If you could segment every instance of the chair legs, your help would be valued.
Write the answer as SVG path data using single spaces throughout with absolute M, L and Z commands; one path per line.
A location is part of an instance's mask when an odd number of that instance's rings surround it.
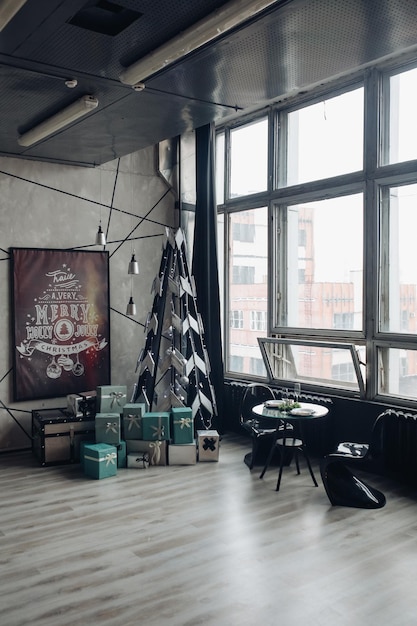
M 275 440 L 272 445 L 264 466 L 259 478 L 262 479 L 271 462 L 274 451 L 277 446 L 280 450 L 280 462 L 276 491 L 279 491 L 281 482 L 284 464 L 290 465 L 291 457 L 288 461 L 288 455 L 294 456 L 296 467 L 297 475 L 300 475 L 300 470 L 298 452 L 301 451 L 305 459 L 311 477 L 315 486 L 318 487 L 318 484 L 314 475 L 306 448 L 302 440 L 291 437 Z
M 306 449 L 303 443 L 294 447 L 294 454 L 296 466 L 297 473 L 299 476 L 300 471 L 298 455 L 298 451 L 301 451 L 304 457 L 311 477 L 315 487 L 319 487 L 313 472 L 308 454 Z M 282 460 L 284 455 L 282 454 L 277 483 L 276 487 L 276 491 L 279 491 L 282 475 L 283 468 L 283 464 Z M 285 449 L 285 444 L 281 447 Z

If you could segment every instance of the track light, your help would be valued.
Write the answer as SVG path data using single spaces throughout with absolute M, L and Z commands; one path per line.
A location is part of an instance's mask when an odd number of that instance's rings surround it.
M 231 0 L 231 1 L 181 33 L 154 51 L 150 53 L 127 68 L 120 75 L 121 82 L 132 86 L 140 84 L 152 75 L 182 58 L 248 20 L 275 3 L 278 0 Z
M 7 24 L 12 20 L 15 15 L 28 0 L 0 0 L 0 32 L 4 29 Z
M 51 135 L 81 117 L 89 113 L 98 106 L 98 101 L 94 96 L 86 95 L 59 112 L 20 136 L 18 140 L 19 145 L 26 147 L 30 146 Z

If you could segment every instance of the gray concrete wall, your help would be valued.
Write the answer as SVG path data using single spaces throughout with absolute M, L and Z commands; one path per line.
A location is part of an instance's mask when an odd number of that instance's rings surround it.
M 166 225 L 175 228 L 178 224 L 178 213 L 175 207 L 176 196 L 156 171 L 155 151 L 153 147 L 96 168 L 83 168 L 16 159 L 0 158 L 0 451 L 30 447 L 31 412 L 32 408 L 48 408 L 66 405 L 66 398 L 53 398 L 15 403 L 13 399 L 12 375 L 14 346 L 12 340 L 10 261 L 9 247 L 101 249 L 93 246 L 100 218 L 104 232 L 109 225 L 106 248 L 110 254 L 110 273 L 111 375 L 113 384 L 126 384 L 130 395 L 137 378 L 135 368 L 137 357 L 145 339 L 143 324 L 152 305 L 154 295 L 151 291 L 152 282 L 159 269 Z M 133 247 L 140 266 L 140 274 L 131 278 L 127 271 Z M 129 319 L 124 315 L 132 286 L 138 316 Z M 144 216 L 148 216 L 131 235 L 140 238 L 133 242 L 120 243 Z

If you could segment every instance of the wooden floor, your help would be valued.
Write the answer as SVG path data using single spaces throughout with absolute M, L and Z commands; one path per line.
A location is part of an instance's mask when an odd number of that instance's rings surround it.
M 200 463 L 193 466 L 119 470 L 118 476 L 98 481 L 83 477 L 78 466 L 40 468 L 30 453 L 1 455 L 0 570 L 0 626 L 128 626 L 132 625 L 163 626 L 273 626 L 374 624 L 396 626 L 417 624 L 417 495 L 411 489 L 379 477 L 367 475 L 367 480 L 387 495 L 387 506 L 376 511 L 330 506 L 317 470 L 319 488 L 315 488 L 304 465 L 298 477 L 293 467 L 285 468 L 280 492 L 275 492 L 277 469 L 272 467 L 261 481 L 258 467 L 251 472 L 242 461 L 250 446 L 247 440 L 233 435 L 222 438 L 219 463 Z

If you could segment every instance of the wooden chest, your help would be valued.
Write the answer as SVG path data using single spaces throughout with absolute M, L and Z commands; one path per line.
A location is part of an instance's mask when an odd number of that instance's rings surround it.
M 78 463 L 80 459 L 80 441 L 95 441 L 95 418 L 72 415 L 66 408 L 52 408 L 54 409 L 32 410 L 32 451 L 43 466 L 73 463 Z

